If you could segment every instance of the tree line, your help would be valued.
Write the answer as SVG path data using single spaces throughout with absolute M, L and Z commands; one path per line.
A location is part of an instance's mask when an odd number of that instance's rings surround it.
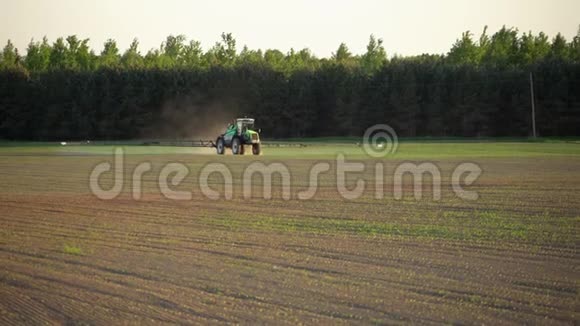
M 381 40 L 371 35 L 365 53 L 354 55 L 343 42 L 329 58 L 318 58 L 307 49 L 285 53 L 278 50 L 251 50 L 244 46 L 240 52 L 232 34 L 222 34 L 219 42 L 205 52 L 198 41 L 187 41 L 183 35 L 167 37 L 160 47 L 141 55 L 138 41 L 134 40 L 122 53 L 114 40 L 108 40 L 98 55 L 88 45 L 89 40 L 71 36 L 50 43 L 45 37 L 42 41 L 31 41 L 24 56 L 8 41 L 0 54 L 0 139 L 42 140 L 79 139 L 121 139 L 169 137 L 189 137 L 213 120 L 225 125 L 224 117 L 253 116 L 264 131 L 264 137 L 360 136 L 368 126 L 378 123 L 389 123 L 402 137 L 501 136 L 529 136 L 531 132 L 530 72 L 534 79 L 537 130 L 540 136 L 580 136 L 580 112 L 580 32 L 569 42 L 560 33 L 551 39 L 545 34 L 519 33 L 517 29 L 504 27 L 492 35 L 487 35 L 487 29 L 477 38 L 470 32 L 463 33 L 446 55 L 388 56 Z

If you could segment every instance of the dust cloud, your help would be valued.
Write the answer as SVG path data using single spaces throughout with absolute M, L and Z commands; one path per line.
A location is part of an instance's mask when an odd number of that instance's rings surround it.
M 141 138 L 150 139 L 168 139 L 191 140 L 203 139 L 214 140 L 225 131 L 227 125 L 234 119 L 238 117 L 239 112 L 239 108 L 236 100 L 232 99 L 206 100 L 201 100 L 195 96 L 187 96 L 175 100 L 167 101 L 162 107 L 155 122 L 149 127 L 142 130 Z

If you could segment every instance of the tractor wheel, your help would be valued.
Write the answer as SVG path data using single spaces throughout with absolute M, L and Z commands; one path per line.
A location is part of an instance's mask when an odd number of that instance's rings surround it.
M 253 155 L 260 155 L 261 151 L 260 144 L 258 143 L 256 143 L 252 145 L 252 151 Z
M 232 144 L 231 149 L 232 147 L 232 152 L 234 155 L 238 155 L 243 154 L 243 147 L 239 138 L 237 137 L 232 140 Z
M 223 155 L 225 151 L 225 146 L 223 138 L 218 138 L 218 140 L 216 142 L 216 150 L 218 155 Z

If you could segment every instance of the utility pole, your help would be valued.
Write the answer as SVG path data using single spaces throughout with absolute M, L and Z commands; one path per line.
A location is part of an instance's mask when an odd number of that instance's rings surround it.
M 535 105 L 534 90 L 533 73 L 531 71 L 529 75 L 530 83 L 530 87 L 531 103 L 531 107 L 532 113 L 531 111 L 532 121 L 532 126 L 533 136 L 534 140 L 537 136 L 536 131 L 535 109 Z

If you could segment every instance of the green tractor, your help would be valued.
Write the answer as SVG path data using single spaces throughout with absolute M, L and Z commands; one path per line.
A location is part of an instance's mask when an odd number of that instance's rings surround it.
M 243 155 L 245 150 L 245 145 L 251 145 L 252 149 L 252 154 L 256 155 L 260 155 L 261 151 L 260 144 L 259 130 L 254 132 L 254 119 L 248 118 L 238 118 L 233 123 L 229 124 L 225 132 L 217 138 L 215 145 L 218 154 L 221 155 L 225 153 L 225 148 L 231 148 L 234 155 Z

